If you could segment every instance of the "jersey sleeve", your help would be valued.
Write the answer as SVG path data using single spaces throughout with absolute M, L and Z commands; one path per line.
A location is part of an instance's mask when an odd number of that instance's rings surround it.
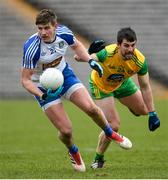
M 146 58 L 142 67 L 138 72 L 137 74 L 141 76 L 145 75 L 148 71 L 147 59 L 146 61 Z
M 38 59 L 39 61 L 40 55 L 40 38 L 36 36 L 35 36 L 31 38 L 26 41 L 23 48 L 23 61 L 22 66 L 25 68 L 30 69 L 34 69 L 36 66 Z
M 104 62 L 107 56 L 107 51 L 108 50 L 104 49 L 102 50 L 97 53 L 96 54 L 97 57 L 100 62 Z
M 63 25 L 59 25 L 57 29 L 57 36 L 58 36 L 65 40 L 69 46 L 76 44 L 75 43 L 75 37 L 72 31 L 67 27 Z

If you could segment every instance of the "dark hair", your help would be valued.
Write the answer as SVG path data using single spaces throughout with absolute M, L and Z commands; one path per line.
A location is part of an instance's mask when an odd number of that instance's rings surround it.
M 137 41 L 137 39 L 135 31 L 133 30 L 129 27 L 127 27 L 120 29 L 118 32 L 117 36 L 117 40 L 118 44 L 121 44 L 123 40 L 124 39 L 125 39 L 130 42 Z
M 44 9 L 42 10 L 38 13 L 36 17 L 36 21 L 35 24 L 37 25 L 41 24 L 44 25 L 50 23 L 54 24 L 57 20 L 57 17 L 54 11 L 50 9 Z

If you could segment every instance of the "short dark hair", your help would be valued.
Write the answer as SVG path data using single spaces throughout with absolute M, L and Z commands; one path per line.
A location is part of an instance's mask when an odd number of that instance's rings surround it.
M 35 24 L 37 25 L 41 24 L 44 25 L 50 23 L 54 24 L 57 20 L 57 17 L 54 11 L 50 9 L 44 9 L 42 10 L 38 13 L 36 17 L 36 21 Z
M 137 41 L 137 39 L 135 31 L 129 27 L 127 27 L 120 29 L 118 32 L 117 36 L 117 40 L 118 44 L 121 44 L 123 40 L 124 39 L 125 39 L 130 42 Z

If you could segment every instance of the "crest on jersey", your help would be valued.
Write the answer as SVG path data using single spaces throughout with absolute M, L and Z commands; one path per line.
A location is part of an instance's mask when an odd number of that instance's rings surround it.
M 59 47 L 61 50 L 64 46 L 64 41 L 60 41 L 62 42 L 59 42 Z

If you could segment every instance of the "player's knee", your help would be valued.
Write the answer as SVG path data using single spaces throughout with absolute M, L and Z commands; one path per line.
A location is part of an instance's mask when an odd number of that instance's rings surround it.
M 129 109 L 135 116 L 146 115 L 148 114 L 147 108 L 143 105 L 136 110 Z
M 64 138 L 71 138 L 72 136 L 72 128 L 64 128 L 60 130 L 61 137 Z
M 142 105 L 139 109 L 139 113 L 137 114 L 142 115 L 147 115 L 148 113 L 148 111 L 145 105 Z
M 148 111 L 147 110 L 143 110 L 141 113 L 141 115 L 148 115 Z

